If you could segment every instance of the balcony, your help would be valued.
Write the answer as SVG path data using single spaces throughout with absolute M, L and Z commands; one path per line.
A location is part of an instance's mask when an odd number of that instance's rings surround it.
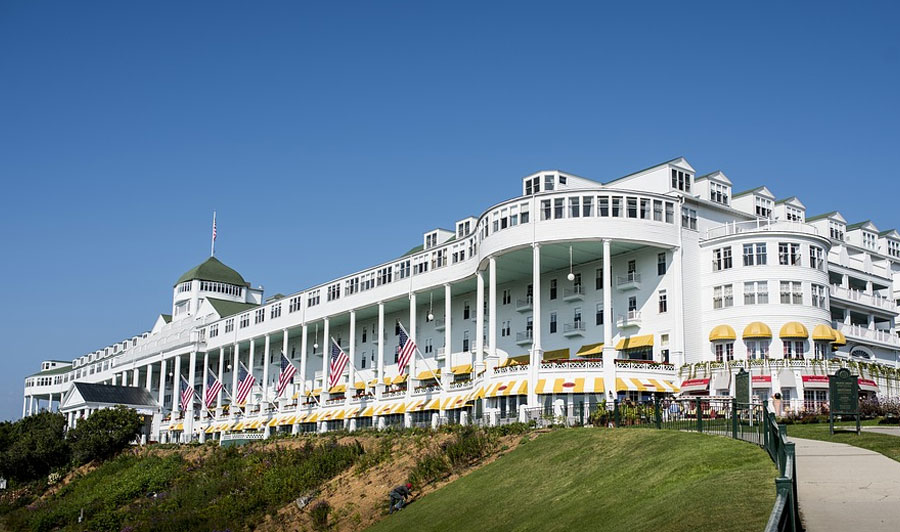
M 533 310 L 533 296 L 529 295 L 524 299 L 517 299 L 516 304 L 516 310 L 521 313 L 528 312 Z
M 517 332 L 516 337 L 516 341 L 517 345 L 527 345 L 533 343 L 533 334 L 532 330 L 527 330 L 524 332 Z
M 616 285 L 618 289 L 622 291 L 635 290 L 639 290 L 641 287 L 641 278 L 639 273 L 635 272 L 630 272 L 625 275 L 616 276 Z
M 565 288 L 563 292 L 563 300 L 568 302 L 573 301 L 582 301 L 584 298 L 584 287 L 581 285 L 576 285 L 571 288 Z
M 443 318 L 436 318 L 434 321 L 434 326 L 436 331 L 444 331 L 446 326 L 446 320 Z
M 745 233 L 760 232 L 793 232 L 814 235 L 818 235 L 819 231 L 812 225 L 800 222 L 794 222 L 771 220 L 763 218 L 757 218 L 756 220 L 743 222 L 734 222 L 710 229 L 706 233 L 704 240 L 708 240 L 720 237 Z
M 897 308 L 895 302 L 889 298 L 884 297 L 877 294 L 870 294 L 864 291 L 847 288 L 837 285 L 830 285 L 830 296 L 836 299 L 855 303 L 866 306 L 875 307 L 893 313 L 897 313 Z
M 444 360 L 446 356 L 446 351 L 445 347 L 439 347 L 437 350 L 435 358 L 437 360 Z
M 892 347 L 900 347 L 900 337 L 888 331 L 872 329 L 858 325 L 849 325 L 842 323 L 836 323 L 836 329 L 849 338 L 880 343 Z
M 631 310 L 633 311 L 628 311 L 628 313 L 624 315 L 619 315 L 617 318 L 617 328 L 636 327 L 640 327 L 642 322 L 641 317 L 641 312 L 636 310 Z
M 571 323 L 565 323 L 563 327 L 563 336 L 567 337 L 567 338 L 584 336 L 585 330 L 585 325 L 583 321 L 579 321 Z

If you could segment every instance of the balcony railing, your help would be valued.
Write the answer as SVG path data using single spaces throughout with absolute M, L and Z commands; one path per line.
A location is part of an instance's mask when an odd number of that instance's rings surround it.
M 849 337 L 860 339 L 873 341 L 893 346 L 900 347 L 900 337 L 889 331 L 875 329 L 871 329 L 858 325 L 849 325 L 842 323 L 836 323 L 837 330 Z
M 585 331 L 585 323 L 582 321 L 576 321 L 578 322 L 565 323 L 563 327 L 563 335 L 567 337 L 583 336 Z
M 631 289 L 640 289 L 641 278 L 640 274 L 636 272 L 629 272 L 625 275 L 620 275 L 616 277 L 616 282 L 617 288 L 624 290 Z
M 626 327 L 641 326 L 641 312 L 637 310 L 632 310 L 623 315 L 619 315 L 617 319 L 617 327 L 621 328 Z
M 529 295 L 524 299 L 517 299 L 516 304 L 516 310 L 519 312 L 525 312 L 533 310 L 533 296 Z
M 674 364 L 651 361 L 620 359 L 616 359 L 615 364 L 617 369 L 628 369 L 633 370 L 666 373 L 674 372 L 675 368 Z
M 434 321 L 435 330 L 440 331 L 441 331 L 445 330 L 446 322 L 445 318 L 436 318 Z
M 729 223 L 707 230 L 705 239 L 711 239 L 719 237 L 752 232 L 771 231 L 796 232 L 813 235 L 819 235 L 818 229 L 812 225 L 800 222 L 793 222 L 773 220 L 762 218 L 757 218 L 756 220 L 750 221 Z
M 585 291 L 583 285 L 576 285 L 571 288 L 565 288 L 563 292 L 563 299 L 566 301 L 570 301 L 583 300 Z
M 892 299 L 876 294 L 871 294 L 863 291 L 843 287 L 839 285 L 830 285 L 830 293 L 832 297 L 859 303 L 863 305 L 872 306 L 885 310 L 893 312 L 897 312 L 897 308 L 896 304 Z
M 521 345 L 528 344 L 533 342 L 533 330 L 527 330 L 523 332 L 517 332 L 516 337 L 516 344 Z

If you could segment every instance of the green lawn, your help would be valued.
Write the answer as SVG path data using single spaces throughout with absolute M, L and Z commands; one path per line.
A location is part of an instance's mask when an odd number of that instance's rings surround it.
M 804 424 L 787 425 L 787 436 L 848 444 L 878 452 L 900 462 L 900 437 L 861 431 L 859 435 L 854 432 L 837 432 L 831 436 L 828 423 Z M 841 424 L 842 429 L 849 429 L 847 425 Z
M 644 530 L 663 531 L 728 531 L 763 530 L 774 503 L 776 469 L 764 451 L 753 445 L 716 436 L 660 430 L 604 429 L 584 429 L 557 430 L 519 446 L 515 451 L 417 501 L 398 514 L 387 517 L 368 530 L 375 531 L 444 531 L 448 530 L 503 531 Z

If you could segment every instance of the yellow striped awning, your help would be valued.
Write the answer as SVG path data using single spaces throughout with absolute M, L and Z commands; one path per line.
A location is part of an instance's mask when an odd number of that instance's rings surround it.
M 408 376 L 406 375 L 399 375 L 391 379 L 391 384 L 399 384 L 407 381 Z
M 309 423 L 316 422 L 318 421 L 320 417 L 320 413 L 311 413 L 304 421 L 305 423 Z
M 207 434 L 213 433 L 215 430 L 215 425 L 210 425 L 210 426 L 206 428 L 204 432 Z
M 444 410 L 452 410 L 460 408 L 464 408 L 471 400 L 470 396 L 473 394 L 469 393 L 470 394 L 460 394 L 453 397 L 447 399 L 444 404 L 443 407 Z
M 435 371 L 427 370 L 419 373 L 416 378 L 418 380 L 422 380 L 439 379 L 442 370 L 438 369 Z
M 569 359 L 569 348 L 564 349 L 560 349 L 548 351 L 544 351 L 542 360 L 547 361 L 557 360 L 562 359 Z
M 435 398 L 430 402 L 428 404 L 425 408 L 425 410 L 439 410 L 441 402 L 439 398 Z
M 334 386 L 329 389 L 329 393 L 332 394 L 345 393 L 346 391 L 346 385 L 342 384 L 341 384 Z
M 599 377 L 598 377 L 594 379 L 594 393 L 605 393 L 605 383 L 603 378 Z
M 271 427 L 277 426 L 279 423 L 279 418 L 275 417 L 268 422 L 268 426 Z
M 805 339 L 809 337 L 808 331 L 804 325 L 796 321 L 792 321 L 783 325 L 780 331 L 779 337 L 783 339 Z
M 231 430 L 236 431 L 238 431 L 243 430 L 245 423 L 243 422 L 238 422 L 235 426 L 231 428 Z
M 814 327 L 812 335 L 812 339 L 815 341 L 833 342 L 836 338 L 834 331 L 830 326 L 819 324 Z
M 406 412 L 406 408 L 407 406 L 405 402 L 401 402 L 397 404 L 392 409 L 390 413 L 393 414 L 401 414 Z
M 451 373 L 455 375 L 459 375 L 470 374 L 472 371 L 472 364 L 463 364 L 461 365 L 453 366 L 451 369 Z
M 360 417 L 372 417 L 374 413 L 375 407 L 373 406 L 368 406 L 362 413 Z
M 508 381 L 502 381 L 491 385 L 486 393 L 486 397 L 491 397 L 517 395 L 527 395 L 528 384 L 526 380 L 512 380 Z
M 576 352 L 575 356 L 580 357 L 589 357 L 603 354 L 602 353 L 604 342 L 589 344 L 583 346 Z
M 481 399 L 485 398 L 485 392 L 486 394 L 485 386 L 484 388 L 483 386 L 478 388 L 475 392 L 471 394 L 471 396 L 470 400 Z
M 598 377 L 591 380 L 583 378 L 561 378 L 551 379 L 549 383 L 547 379 L 539 379 L 535 390 L 537 394 L 555 394 L 578 393 L 605 393 L 605 388 L 603 378 Z
M 252 429 L 256 429 L 260 428 L 263 423 L 263 420 L 259 419 L 255 420 L 254 420 L 248 428 Z
M 298 416 L 287 416 L 284 418 L 279 420 L 279 425 L 292 425 L 296 423 L 297 417 Z
M 616 378 L 616 391 L 636 391 L 666 393 L 678 393 L 681 389 L 671 381 L 662 379 Z
M 376 378 L 369 381 L 368 384 L 369 387 L 375 387 L 378 383 L 378 379 Z
M 834 348 L 834 346 L 842 346 L 846 345 L 847 341 L 845 335 L 840 331 L 836 329 L 833 329 L 834 335 L 835 335 L 835 339 L 832 344 Z
M 546 380 L 548 379 L 538 379 L 535 389 L 536 394 L 540 394 L 549 393 L 551 392 L 545 392 Z
M 342 409 L 343 410 L 339 410 L 332 416 L 331 420 L 341 420 L 345 419 L 347 411 Z
M 316 388 L 314 389 L 306 392 L 306 396 L 319 396 L 321 393 L 322 389 L 320 388 Z
M 730 326 L 726 324 L 716 326 L 712 329 L 709 335 L 709 342 L 722 341 L 732 341 L 737 339 L 735 330 Z
M 616 350 L 624 350 L 648 347 L 652 347 L 654 344 L 654 338 L 652 334 L 650 335 L 645 335 L 626 337 L 621 339 L 616 346 Z
M 362 407 L 353 407 L 345 411 L 344 417 L 347 419 L 358 417 L 359 417 L 359 413 L 362 411 Z
M 407 408 L 408 411 L 417 411 L 424 410 L 424 408 L 426 401 L 425 399 L 421 399 L 410 402 Z
M 387 404 L 389 405 L 383 405 L 379 407 L 375 413 L 375 415 L 379 416 L 384 415 L 390 412 L 390 410 L 396 405 L 392 404 Z
M 354 388 L 358 390 L 361 389 L 365 389 L 366 387 L 366 383 L 363 381 L 356 381 L 354 384 Z
M 526 354 L 513 357 L 508 357 L 501 363 L 499 367 L 507 367 L 521 365 L 526 365 L 530 363 L 530 355 Z
M 299 392 L 295 392 L 292 397 L 293 401 L 294 400 L 298 399 L 299 395 Z
M 744 339 L 758 339 L 771 338 L 772 336 L 771 329 L 764 323 L 757 321 L 749 324 L 744 329 L 742 337 Z

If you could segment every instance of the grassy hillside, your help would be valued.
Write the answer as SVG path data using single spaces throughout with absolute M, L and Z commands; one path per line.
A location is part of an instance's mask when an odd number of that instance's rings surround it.
M 775 468 L 763 450 L 746 443 L 712 436 L 671 431 L 582 429 L 557 431 L 519 445 L 515 451 L 417 501 L 398 514 L 391 515 L 369 529 L 373 532 L 470 530 L 487 531 L 570 531 L 577 530 L 730 531 L 763 530 L 773 504 Z

